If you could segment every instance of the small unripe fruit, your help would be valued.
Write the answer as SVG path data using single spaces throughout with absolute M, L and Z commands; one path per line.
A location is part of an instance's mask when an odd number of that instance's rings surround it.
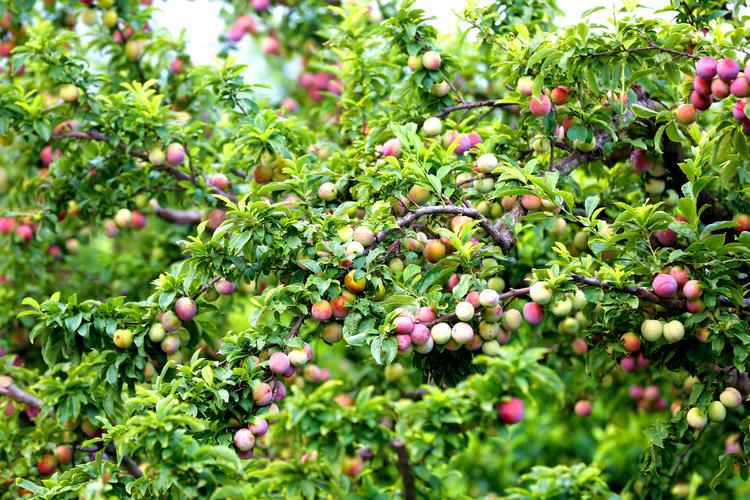
M 708 417 L 711 421 L 715 422 L 719 422 L 723 421 L 726 417 L 726 409 L 723 404 L 719 401 L 714 401 L 709 404 L 708 411 Z
M 513 396 L 509 401 L 503 402 L 498 405 L 498 415 L 501 421 L 506 424 L 514 424 L 520 422 L 524 416 L 524 405 L 522 400 Z
M 159 147 L 154 147 L 149 151 L 148 158 L 150 163 L 156 166 L 162 165 L 165 162 L 166 156 L 163 150 Z
M 156 323 L 151 326 L 148 334 L 149 338 L 152 342 L 160 342 L 165 339 L 166 334 L 166 330 L 161 323 Z
M 166 160 L 169 164 L 174 165 L 179 165 L 183 162 L 185 155 L 185 148 L 181 144 L 177 143 L 170 143 L 167 148 L 166 153 Z
M 492 323 L 484 321 L 480 322 L 478 331 L 481 338 L 488 341 L 490 340 L 497 339 L 500 334 L 500 327 L 498 323 Z
M 550 113 L 552 108 L 552 104 L 549 98 L 545 95 L 541 95 L 539 99 L 532 97 L 529 106 L 531 113 L 536 116 L 544 116 Z
M 444 81 L 434 84 L 430 90 L 431 94 L 436 97 L 442 97 L 446 95 L 450 92 L 450 86 L 447 81 Z
M 183 321 L 188 321 L 192 320 L 195 316 L 197 312 L 197 306 L 193 300 L 189 297 L 182 297 L 176 300 L 175 307 L 175 312 L 179 319 Z
M 324 326 L 322 335 L 324 339 L 328 342 L 332 344 L 340 341 L 343 337 L 343 328 L 341 324 L 337 323 L 329 323 Z
M 460 322 L 454 325 L 451 332 L 452 340 L 459 344 L 467 344 L 471 342 L 474 338 L 474 333 L 472 327 L 466 323 Z
M 572 310 L 572 301 L 567 298 L 556 301 L 551 305 L 550 310 L 552 314 L 558 317 L 562 317 L 566 316 L 570 314 Z
M 430 240 L 425 246 L 423 251 L 423 255 L 426 260 L 431 263 L 437 263 L 445 257 L 446 253 L 446 246 L 439 240 Z
M 552 298 L 553 292 L 546 281 L 539 281 L 532 284 L 529 290 L 529 297 L 535 302 L 542 305 L 546 304 L 550 302 Z
M 498 292 L 492 289 L 484 289 L 480 294 L 479 299 L 479 303 L 484 307 L 492 307 L 496 306 L 499 302 L 500 298 Z
M 117 226 L 121 228 L 125 228 L 130 226 L 132 222 L 132 212 L 129 210 L 124 208 L 119 210 L 114 217 L 114 221 Z
M 246 428 L 242 428 L 235 433 L 233 441 L 236 448 L 241 451 L 246 451 L 250 450 L 254 447 L 255 441 L 255 437 L 251 431 Z
M 180 340 L 178 337 L 170 335 L 165 338 L 161 343 L 160 346 L 162 350 L 165 354 L 172 354 L 177 352 L 181 345 Z
M 659 274 L 652 280 L 652 286 L 654 293 L 660 297 L 664 297 L 664 298 L 673 296 L 677 292 L 678 286 L 677 281 L 671 275 L 665 274 Z
M 723 406 L 727 408 L 735 408 L 741 405 L 743 401 L 742 395 L 736 388 L 732 387 L 727 387 L 720 395 L 719 399 Z
M 663 325 L 661 321 L 657 320 L 647 319 L 649 320 L 644 320 L 641 326 L 641 332 L 643 336 L 646 340 L 654 342 L 661 338 L 663 333 Z
M 66 84 L 61 87 L 59 93 L 61 98 L 66 102 L 73 102 L 77 101 L 80 95 L 80 91 L 79 91 L 78 87 L 72 84 Z
M 366 247 L 372 244 L 375 239 L 375 235 L 373 231 L 369 228 L 365 226 L 358 226 L 354 231 L 353 236 L 353 240 L 358 242 Z
M 469 321 L 473 318 L 475 313 L 474 307 L 471 303 L 463 301 L 465 302 L 460 302 L 456 305 L 455 310 L 456 317 L 461 321 L 465 322 Z
M 436 117 L 430 117 L 424 121 L 422 128 L 423 133 L 428 137 L 433 137 L 437 136 L 441 133 L 442 129 L 442 123 L 440 119 Z
M 318 189 L 318 195 L 322 200 L 327 201 L 331 201 L 335 198 L 337 194 L 337 190 L 335 186 L 332 182 L 324 182 Z
M 490 356 L 500 356 L 501 350 L 500 343 L 496 340 L 490 340 L 483 343 L 481 347 L 483 354 Z
M 422 68 L 422 57 L 418 56 L 409 56 L 407 61 L 407 65 L 412 72 L 417 71 Z
M 533 80 L 529 77 L 520 77 L 517 83 L 517 89 L 520 94 L 527 97 L 531 96 L 533 93 Z
M 441 58 L 440 54 L 434 51 L 428 51 L 423 54 L 422 59 L 422 64 L 426 69 L 434 71 L 439 69 L 441 65 Z
M 685 333 L 684 327 L 682 323 L 677 320 L 673 320 L 663 325 L 663 335 L 666 340 L 671 343 L 677 342 L 683 338 Z
M 497 167 L 498 161 L 496 156 L 490 153 L 486 153 L 477 158 L 477 167 L 481 173 L 489 173 L 493 171 Z
M 447 343 L 452 337 L 452 330 L 450 325 L 446 323 L 442 322 L 434 325 L 431 329 L 431 336 L 436 344 L 440 344 L 441 345 Z
M 292 366 L 297 367 L 301 367 L 305 365 L 309 360 L 309 359 L 305 351 L 301 349 L 295 349 L 288 354 L 288 358 Z
M 509 309 L 503 313 L 502 318 L 502 324 L 504 329 L 510 331 L 514 331 L 521 327 L 522 321 L 522 315 L 518 310 L 514 309 Z
M 117 24 L 119 16 L 116 11 L 110 10 L 105 12 L 102 16 L 102 22 L 104 26 L 111 29 Z
M 273 389 L 268 383 L 262 382 L 252 391 L 254 403 L 258 406 L 267 406 L 272 403 L 273 399 Z
M 587 301 L 586 296 L 584 292 L 580 290 L 577 290 L 572 294 L 571 299 L 572 303 L 575 310 L 582 310 L 585 306 Z
M 689 426 L 695 429 L 700 429 L 704 427 L 707 422 L 707 418 L 705 414 L 699 408 L 695 407 L 690 409 L 687 413 L 687 421 Z
M 415 343 L 412 336 L 412 345 L 415 352 L 422 354 L 426 354 L 432 351 L 435 344 L 432 338 L 428 336 L 426 341 L 421 344 Z
M 133 341 L 133 332 L 128 329 L 116 329 L 113 334 L 113 341 L 116 346 L 122 349 L 126 349 L 132 345 Z

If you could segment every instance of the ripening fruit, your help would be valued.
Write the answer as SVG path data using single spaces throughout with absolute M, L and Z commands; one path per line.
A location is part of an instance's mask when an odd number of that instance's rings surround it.
M 514 309 L 509 309 L 503 313 L 502 318 L 502 324 L 504 329 L 508 331 L 514 331 L 521 327 L 522 321 L 522 315 L 518 310 Z
M 329 320 L 333 314 L 333 310 L 331 304 L 325 300 L 321 300 L 312 305 L 311 310 L 311 314 L 314 319 L 321 322 Z
M 689 276 L 689 269 L 683 266 L 675 265 L 670 269 L 669 273 L 675 280 L 679 286 L 684 286 L 688 280 Z
M 409 56 L 407 60 L 407 65 L 412 72 L 417 71 L 422 68 L 422 57 L 418 56 Z
M 183 162 L 185 155 L 185 148 L 181 144 L 177 143 L 170 143 L 167 148 L 166 153 L 166 160 L 169 164 L 174 165 L 179 165 Z
M 536 116 L 544 116 L 550 113 L 552 108 L 552 104 L 549 98 L 545 95 L 541 95 L 539 99 L 532 97 L 530 101 L 529 108 L 532 114 Z
M 369 228 L 365 226 L 358 226 L 354 231 L 353 236 L 353 240 L 358 242 L 366 247 L 372 244 L 375 239 L 375 235 L 373 231 Z
M 677 281 L 671 275 L 662 273 L 656 275 L 652 282 L 652 287 L 655 294 L 661 297 L 671 297 L 677 292 L 678 286 Z
M 441 58 L 440 54 L 434 51 L 428 51 L 423 54 L 422 59 L 422 64 L 426 69 L 434 71 L 439 69 L 441 65 Z
M 704 412 L 696 407 L 692 407 L 687 413 L 687 421 L 689 426 L 695 429 L 700 429 L 704 427 L 707 422 L 707 418 Z
M 582 417 L 586 417 L 590 415 L 592 410 L 592 405 L 590 401 L 586 400 L 580 400 L 576 402 L 574 407 L 574 411 L 578 416 Z
M 180 347 L 181 343 L 179 338 L 175 336 L 171 335 L 164 338 L 160 345 L 162 351 L 166 354 L 172 354 L 176 352 Z
M 254 401 L 256 405 L 261 406 L 267 406 L 272 403 L 273 399 L 273 392 L 272 388 L 270 384 L 264 382 L 260 382 L 256 388 L 252 392 Z M 304 351 L 302 351 L 304 355 Z
M 114 221 L 117 226 L 121 228 L 125 228 L 130 226 L 133 220 L 131 211 L 127 209 L 123 208 L 118 210 L 114 217 Z
M 556 86 L 550 93 L 550 98 L 553 104 L 558 105 L 563 105 L 567 103 L 569 99 L 568 90 L 567 86 Z
M 674 343 L 680 340 L 684 337 L 685 331 L 683 324 L 677 320 L 672 321 L 668 322 L 663 325 L 663 335 L 666 340 L 671 343 Z
M 398 348 L 398 352 L 404 353 L 408 351 L 411 345 L 411 335 L 399 334 L 396 336 Z
M 305 365 L 309 361 L 309 357 L 305 351 L 301 349 L 295 349 L 288 354 L 288 357 L 292 366 L 297 367 L 301 367 Z
M 430 91 L 433 96 L 438 97 L 442 97 L 446 95 L 450 92 L 450 86 L 447 81 L 443 81 L 433 85 Z
M 332 201 L 337 195 L 337 190 L 333 182 L 324 182 L 318 189 L 318 197 L 325 201 Z
M 643 336 L 646 340 L 654 342 L 658 340 L 662 336 L 663 332 L 663 325 L 661 321 L 652 319 L 644 320 L 641 326 L 641 332 Z
M 251 431 L 247 428 L 242 428 L 235 433 L 233 441 L 236 448 L 241 451 L 247 451 L 253 448 L 255 443 L 255 437 Z
M 451 332 L 451 336 L 453 341 L 459 344 L 467 344 L 471 342 L 474 338 L 474 333 L 472 327 L 468 324 L 463 322 L 459 322 L 454 325 Z
M 719 399 L 723 406 L 727 408 L 735 408 L 741 405 L 743 401 L 742 395 L 736 388 L 732 387 L 727 387 L 720 395 Z
M 60 97 L 66 102 L 76 102 L 80 96 L 80 92 L 77 86 L 72 84 L 66 84 L 61 87 L 59 91 Z
M 489 173 L 493 171 L 497 167 L 498 161 L 496 156 L 490 153 L 485 153 L 478 158 L 476 163 L 478 168 L 480 172 L 485 173 Z
M 628 332 L 623 334 L 621 338 L 625 350 L 632 353 L 637 352 L 640 348 L 640 340 L 638 336 L 633 332 Z
M 433 321 L 436 319 L 436 315 L 435 310 L 431 307 L 419 307 L 416 312 L 414 316 L 415 320 L 421 323 L 428 323 Z
M 166 334 L 166 330 L 161 323 L 154 323 L 149 330 L 148 334 L 149 338 L 152 342 L 160 342 L 165 339 Z
M 73 449 L 71 446 L 63 445 L 58 445 L 55 450 L 54 455 L 58 463 L 67 464 L 71 462 L 73 457 Z
M 143 54 L 144 48 L 145 40 L 139 39 L 141 40 L 128 40 L 125 45 L 124 49 L 124 53 L 127 59 L 131 61 L 135 61 L 140 59 Z
M 500 297 L 498 292 L 493 289 L 488 288 L 482 291 L 479 296 L 479 302 L 481 306 L 486 307 L 493 307 L 499 304 Z
M 431 336 L 436 344 L 440 344 L 441 345 L 447 343 L 452 337 L 452 330 L 450 325 L 446 323 L 442 322 L 434 325 L 431 329 Z
M 193 300 L 189 297 L 182 297 L 176 300 L 175 307 L 175 312 L 179 319 L 183 321 L 188 321 L 192 320 L 195 316 L 197 312 L 197 306 Z
M 738 233 L 750 230 L 750 215 L 739 213 L 741 214 L 737 214 L 733 217 L 734 222 L 738 224 L 733 230 Z
M 407 196 L 409 200 L 418 205 L 423 205 L 429 200 L 430 196 L 430 191 L 424 187 L 414 184 L 410 189 Z
M 105 12 L 102 16 L 102 22 L 104 26 L 111 29 L 117 24 L 119 18 L 117 12 L 113 10 L 110 10 Z
M 422 324 L 416 324 L 410 333 L 412 344 L 415 344 L 415 350 L 417 345 L 423 345 L 432 340 L 430 331 L 427 327 Z
M 539 303 L 533 301 L 526 303 L 523 307 L 523 315 L 527 322 L 534 325 L 541 323 L 544 317 L 544 311 L 542 307 Z
M 715 59 L 709 56 L 701 57 L 696 64 L 695 71 L 697 76 L 703 79 L 709 80 L 713 79 L 717 72 L 717 63 Z
M 161 319 L 161 323 L 167 332 L 173 332 L 180 328 L 181 322 L 179 318 L 176 314 L 171 311 L 168 311 L 163 314 Z
M 342 325 L 338 323 L 333 322 L 325 325 L 323 328 L 322 337 L 323 335 L 324 340 L 332 344 L 340 341 L 343 337 L 343 329 Z
M 442 129 L 442 123 L 440 119 L 436 117 L 430 117 L 425 120 L 423 124 L 422 129 L 423 133 L 428 137 L 436 137 L 441 133 Z
M 162 165 L 165 161 L 166 157 L 164 151 L 159 147 L 154 147 L 149 151 L 148 156 L 149 162 L 154 165 L 158 166 Z
M 113 341 L 116 346 L 122 349 L 127 349 L 132 345 L 133 341 L 133 332 L 128 329 L 116 329 L 113 335 Z
M 544 305 L 550 302 L 552 298 L 553 292 L 549 285 L 546 281 L 538 281 L 531 285 L 529 292 L 529 296 L 532 300 L 538 304 Z
M 356 455 L 352 457 L 345 457 L 342 464 L 342 470 L 344 474 L 350 477 L 355 477 L 363 471 L 364 465 L 363 459 L 360 455 Z
M 439 240 L 431 240 L 427 242 L 423 251 L 423 255 L 426 260 L 431 263 L 436 263 L 443 259 L 446 255 L 446 246 Z
M 724 405 L 719 401 L 714 401 L 709 404 L 707 415 L 709 419 L 714 422 L 719 422 L 723 421 L 726 417 L 726 409 Z
M 468 302 L 464 301 L 456 304 L 455 309 L 455 313 L 457 318 L 461 321 L 465 322 L 469 321 L 473 318 L 475 313 L 474 306 Z
M 485 355 L 492 356 L 500 356 L 501 350 L 500 343 L 496 340 L 490 340 L 483 343 L 481 347 L 482 351 Z
M 289 358 L 285 353 L 281 352 L 274 352 L 269 359 L 269 368 L 271 372 L 275 374 L 282 375 L 288 371 L 291 365 Z
M 56 470 L 57 464 L 54 455 L 50 454 L 44 454 L 41 460 L 37 463 L 37 467 L 39 471 L 42 475 L 47 475 L 51 474 Z
M 722 80 L 726 82 L 730 82 L 734 80 L 738 75 L 740 71 L 740 67 L 737 61 L 731 58 L 725 58 L 717 63 L 716 68 L 716 73 L 718 77 Z
M 697 280 L 690 280 L 684 283 L 683 290 L 683 295 L 688 299 L 695 299 L 699 298 L 702 294 L 702 289 L 700 285 Z
M 234 283 L 224 279 L 220 279 L 214 284 L 214 288 L 218 294 L 223 295 L 229 295 L 233 293 L 236 287 Z
M 208 181 L 210 185 L 214 187 L 222 190 L 226 190 L 229 186 L 230 182 L 228 178 L 225 174 L 220 173 L 216 173 L 209 176 Z
M 359 279 L 355 279 L 355 272 L 357 271 L 352 270 L 346 275 L 345 280 L 345 285 L 350 292 L 355 293 L 360 293 L 365 290 L 366 284 L 366 279 L 364 275 Z
M 730 87 L 730 91 L 732 95 L 739 98 L 746 97 L 750 94 L 750 82 L 746 76 L 739 76 L 731 83 Z
M 500 420 L 506 424 L 514 424 L 520 422 L 524 416 L 524 405 L 522 400 L 513 396 L 509 401 L 502 402 L 499 404 L 497 409 Z
M 517 83 L 517 89 L 520 94 L 527 97 L 531 96 L 533 93 L 533 79 L 529 77 L 520 77 Z
M 562 317 L 566 316 L 570 314 L 572 310 L 572 302 L 569 298 L 565 298 L 556 301 L 551 305 L 550 310 L 552 314 L 558 317 Z
M 695 106 L 691 104 L 686 103 L 679 106 L 675 112 L 675 117 L 678 122 L 682 124 L 687 125 L 691 124 L 695 122 L 697 116 L 697 112 Z

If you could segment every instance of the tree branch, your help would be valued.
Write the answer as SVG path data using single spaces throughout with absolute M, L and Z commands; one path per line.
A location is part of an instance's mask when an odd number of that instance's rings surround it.
M 287 340 L 292 338 L 298 334 L 303 324 L 306 316 L 302 315 L 297 318 L 297 319 L 286 338 Z
M 166 220 L 179 224 L 192 225 L 196 225 L 202 222 L 204 218 L 203 212 L 199 210 L 178 210 L 161 207 L 156 200 L 151 200 L 151 204 L 155 211 L 156 215 Z
M 398 440 L 394 440 L 391 445 L 397 455 L 397 460 L 396 467 L 402 479 L 403 485 L 403 494 L 405 500 L 416 500 L 416 490 L 409 460 L 408 453 L 404 444 Z
M 503 102 L 502 99 L 492 99 L 473 102 L 466 102 L 456 105 L 447 107 L 440 111 L 436 116 L 441 119 L 444 118 L 454 111 L 483 107 L 493 107 L 491 108 L 504 107 L 517 106 L 517 103 L 509 102 Z

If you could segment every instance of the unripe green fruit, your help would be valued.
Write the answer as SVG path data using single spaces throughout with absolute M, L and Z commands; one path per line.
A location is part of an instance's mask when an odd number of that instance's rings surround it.
M 489 173 L 493 171 L 497 167 L 498 161 L 496 156 L 490 153 L 486 153 L 477 158 L 477 166 L 480 172 L 485 173 Z
M 551 306 L 550 310 L 552 314 L 559 317 L 563 317 L 568 315 L 572 312 L 573 304 L 569 298 L 565 298 L 554 302 Z
M 496 306 L 499 302 L 499 294 L 493 289 L 489 288 L 484 290 L 480 293 L 479 300 L 480 304 L 485 307 L 492 307 Z
M 339 341 L 343 338 L 343 328 L 341 324 L 333 322 L 334 323 L 329 323 L 324 326 L 322 335 L 325 340 L 330 343 L 335 343 Z
M 91 26 L 95 24 L 97 20 L 96 10 L 89 8 L 83 11 L 81 15 L 82 20 L 87 26 Z
M 644 320 L 641 326 L 641 332 L 644 338 L 649 341 L 654 342 L 660 339 L 663 333 L 663 325 L 661 321 L 648 319 L 649 320 Z
M 433 137 L 437 136 L 441 133 L 442 129 L 442 123 L 440 119 L 436 117 L 430 117 L 424 121 L 422 128 L 423 133 L 428 137 Z
M 498 292 L 502 292 L 505 288 L 505 281 L 500 277 L 493 277 L 488 280 L 487 284 L 488 288 L 489 288 Z
M 417 71 L 422 68 L 422 58 L 419 56 L 409 56 L 407 61 L 407 65 L 412 72 Z
M 504 329 L 508 331 L 514 331 L 521 327 L 522 321 L 522 316 L 519 310 L 513 309 L 509 309 L 503 313 L 502 320 L 502 324 Z
M 573 309 L 578 310 L 582 310 L 585 306 L 587 301 L 586 296 L 584 292 L 580 290 L 576 290 L 576 291 L 571 298 Z
M 111 10 L 104 13 L 102 17 L 102 22 L 104 26 L 111 29 L 117 24 L 119 18 L 117 12 Z
M 405 371 L 403 366 L 399 363 L 394 363 L 386 366 L 384 371 L 386 380 L 391 381 L 395 381 L 401 378 Z
M 588 247 L 588 234 L 583 231 L 578 231 L 574 236 L 573 240 L 573 244 L 577 249 L 582 250 L 586 250 Z
M 580 328 L 580 325 L 576 319 L 572 317 L 568 317 L 563 319 L 558 326 L 558 329 L 561 334 L 574 334 L 578 332 Z
M 573 140 L 573 147 L 578 150 L 582 152 L 589 152 L 593 151 L 596 147 L 596 142 L 594 136 L 588 141 L 583 141 Z
M 707 422 L 707 418 L 705 414 L 699 408 L 695 407 L 689 410 L 686 417 L 689 426 L 695 429 L 700 429 L 704 427 Z
M 553 292 L 546 281 L 540 281 L 531 285 L 529 292 L 529 297 L 535 302 L 541 305 L 544 305 L 550 302 L 552 298 Z
M 336 198 L 337 192 L 335 185 L 331 182 L 325 182 L 319 187 L 318 191 L 318 195 L 322 200 L 327 201 L 331 201 Z
M 430 92 L 433 96 L 438 97 L 442 97 L 446 95 L 450 92 L 450 85 L 445 80 L 441 82 L 433 85 Z
M 482 347 L 482 351 L 485 355 L 492 356 L 499 356 L 501 352 L 501 346 L 497 340 L 490 340 L 483 343 L 481 349 Z
M 122 349 L 127 349 L 132 345 L 133 341 L 133 332 L 128 329 L 119 329 L 114 331 L 113 337 L 113 341 L 116 346 Z
M 498 338 L 500 331 L 500 325 L 497 323 L 490 323 L 485 321 L 481 321 L 479 325 L 479 334 L 483 339 L 489 341 Z
M 743 400 L 741 393 L 737 389 L 733 387 L 727 387 L 720 395 L 719 399 L 723 406 L 727 408 L 735 408 L 741 405 Z
M 345 225 L 337 229 L 337 235 L 343 242 L 347 242 L 353 238 L 354 233 L 354 229 L 349 225 Z
M 149 331 L 149 339 L 154 342 L 161 342 L 166 337 L 166 332 L 163 326 L 159 323 L 154 323 L 151 327 Z
M 664 179 L 658 179 L 652 178 L 647 181 L 644 186 L 645 191 L 650 194 L 660 194 L 664 192 L 666 185 Z
M 714 401 L 709 404 L 708 413 L 708 417 L 711 421 L 715 422 L 719 422 L 723 421 L 726 417 L 726 409 L 723 404 L 719 401 Z
M 674 320 L 663 325 L 663 330 L 662 332 L 664 337 L 668 342 L 673 343 L 677 342 L 683 338 L 685 333 L 684 327 L 680 321 Z
M 474 187 L 479 193 L 484 194 L 490 193 L 494 190 L 495 182 L 493 178 L 488 177 L 486 178 L 479 179 L 474 182 Z
M 455 313 L 458 319 L 465 322 L 470 321 L 474 316 L 475 312 L 474 308 L 472 304 L 468 302 L 459 302 L 455 308 Z
M 444 344 L 451 340 L 452 333 L 450 324 L 445 323 L 441 322 L 434 325 L 431 329 L 431 336 L 436 344 Z
M 292 366 L 299 367 L 304 366 L 309 360 L 306 351 L 299 349 L 291 351 L 288 355 L 289 359 L 292 365 Z

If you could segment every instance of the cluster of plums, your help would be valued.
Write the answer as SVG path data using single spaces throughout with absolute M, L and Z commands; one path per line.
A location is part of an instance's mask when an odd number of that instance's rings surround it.
M 523 308 L 523 318 L 532 325 L 540 324 L 545 316 L 545 306 L 556 318 L 562 318 L 558 325 L 558 331 L 562 334 L 576 334 L 581 327 L 588 325 L 588 320 L 583 314 L 582 310 L 586 303 L 585 294 L 580 290 L 570 293 L 566 293 L 554 300 L 554 292 L 547 281 L 537 281 L 529 287 L 529 297 L 531 301 L 526 303 Z
M 715 101 L 719 101 L 731 95 L 740 99 L 735 103 L 732 113 L 734 118 L 742 124 L 744 131 L 750 133 L 750 121 L 745 114 L 744 108 L 747 102 L 744 98 L 750 95 L 750 81 L 748 77 L 750 73 L 750 64 L 745 67 L 742 75 L 740 64 L 732 58 L 725 58 L 718 61 L 708 55 L 698 60 L 695 67 L 695 75 L 693 81 L 693 89 L 690 95 L 690 103 L 681 104 L 675 111 L 675 117 L 680 123 L 689 124 L 696 120 L 698 111 L 708 110 Z
M 657 274 L 652 281 L 652 288 L 655 294 L 660 297 L 667 298 L 673 297 L 678 294 L 686 299 L 686 308 L 688 312 L 695 313 L 702 312 L 705 308 L 705 304 L 700 298 L 703 292 L 703 289 L 698 281 L 689 277 L 689 269 L 683 266 L 674 266 L 670 269 L 668 274 L 664 273 Z
M 691 407 L 686 414 L 686 419 L 689 426 L 695 429 L 699 429 L 704 428 L 708 421 L 719 422 L 723 421 L 726 417 L 727 409 L 738 408 L 743 402 L 743 398 L 740 392 L 734 387 L 728 387 L 719 395 L 719 400 L 711 402 L 705 412 L 699 407 Z
M 407 67 L 413 72 L 424 69 L 433 72 L 439 71 L 442 64 L 442 59 L 440 54 L 433 50 L 429 50 L 420 55 L 409 56 L 407 60 Z M 445 79 L 437 83 L 434 83 L 430 89 L 430 93 L 436 97 L 442 97 L 448 94 L 451 89 L 450 85 Z
M 638 384 L 635 384 L 630 387 L 628 391 L 630 398 L 634 400 L 638 409 L 650 411 L 658 411 L 666 409 L 667 405 L 667 400 L 662 397 L 661 391 L 657 386 L 651 385 L 644 387 Z

